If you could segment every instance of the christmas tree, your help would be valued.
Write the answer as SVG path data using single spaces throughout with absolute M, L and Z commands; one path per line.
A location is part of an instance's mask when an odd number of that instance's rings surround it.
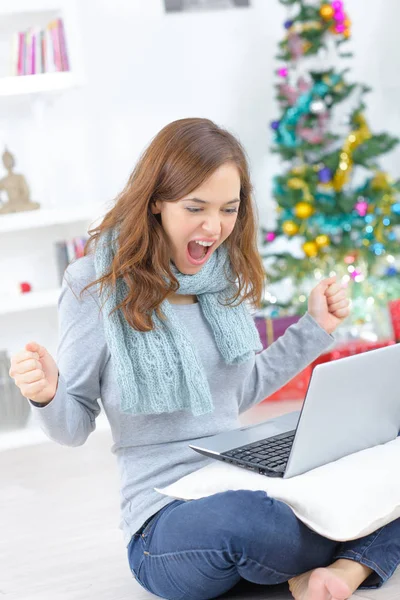
M 386 133 L 373 134 L 365 117 L 365 96 L 370 90 L 367 86 L 349 81 L 347 61 L 353 54 L 344 50 L 351 37 L 351 23 L 341 0 L 318 4 L 300 0 L 280 0 L 288 9 L 290 18 L 284 23 L 286 34 L 280 43 L 277 91 L 277 99 L 281 112 L 280 117 L 271 123 L 274 139 L 273 151 L 279 154 L 283 161 L 282 172 L 274 178 L 273 194 L 277 204 L 276 227 L 262 231 L 266 271 L 269 284 L 265 304 L 268 315 L 301 314 L 307 309 L 306 299 L 310 290 L 321 278 L 336 273 L 338 281 L 348 285 L 353 307 L 351 321 L 353 326 L 375 318 L 378 307 L 385 307 L 389 300 L 400 297 L 400 276 L 398 270 L 400 210 L 400 180 L 393 179 L 379 167 L 378 158 L 395 147 L 399 140 Z

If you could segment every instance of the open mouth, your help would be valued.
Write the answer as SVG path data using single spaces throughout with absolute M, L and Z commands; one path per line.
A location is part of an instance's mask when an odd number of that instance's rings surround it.
M 201 265 L 206 262 L 212 251 L 215 245 L 215 242 L 209 246 L 205 246 L 201 245 L 194 241 L 190 241 L 187 246 L 187 255 L 189 262 L 194 265 Z

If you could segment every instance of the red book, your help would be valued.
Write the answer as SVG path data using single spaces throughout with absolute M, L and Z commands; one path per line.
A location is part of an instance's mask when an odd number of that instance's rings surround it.
M 62 19 L 58 19 L 58 34 L 60 51 L 62 68 L 63 71 L 69 71 L 69 63 L 66 44 L 65 31 Z
M 31 38 L 31 58 L 30 73 L 35 75 L 36 71 L 35 67 L 36 53 L 36 33 L 32 33 Z
M 52 42 L 53 48 L 54 60 L 56 71 L 62 71 L 62 64 L 60 47 L 58 31 L 58 20 L 50 22 L 48 26 L 50 31 Z
M 40 59 L 41 69 L 41 73 L 46 73 L 47 69 L 46 68 L 46 44 L 45 33 L 42 29 L 42 31 L 40 31 L 40 55 L 41 61 Z
M 20 75 L 24 75 L 25 52 L 26 41 L 25 40 L 25 33 L 23 32 L 19 32 L 18 35 L 19 42 L 18 43 L 18 59 L 17 74 Z

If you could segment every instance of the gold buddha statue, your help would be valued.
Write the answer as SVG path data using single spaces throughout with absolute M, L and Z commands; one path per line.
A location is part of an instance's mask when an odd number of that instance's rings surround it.
M 30 192 L 25 177 L 21 174 L 14 173 L 13 171 L 15 164 L 14 157 L 6 148 L 2 156 L 3 165 L 7 171 L 7 174 L 4 178 L 0 179 L 0 191 L 5 191 L 9 200 L 3 204 L 0 204 L 0 214 L 16 213 L 17 212 L 34 210 L 40 208 L 40 203 L 30 201 Z

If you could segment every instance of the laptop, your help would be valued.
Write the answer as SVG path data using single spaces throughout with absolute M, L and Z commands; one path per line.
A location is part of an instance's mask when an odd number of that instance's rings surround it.
M 208 437 L 189 446 L 194 450 L 209 457 L 251 470 L 267 476 L 289 478 L 296 476 L 345 456 L 396 439 L 400 430 L 400 390 L 398 381 L 400 369 L 400 343 L 318 365 L 314 368 L 302 410 L 253 425 Z

